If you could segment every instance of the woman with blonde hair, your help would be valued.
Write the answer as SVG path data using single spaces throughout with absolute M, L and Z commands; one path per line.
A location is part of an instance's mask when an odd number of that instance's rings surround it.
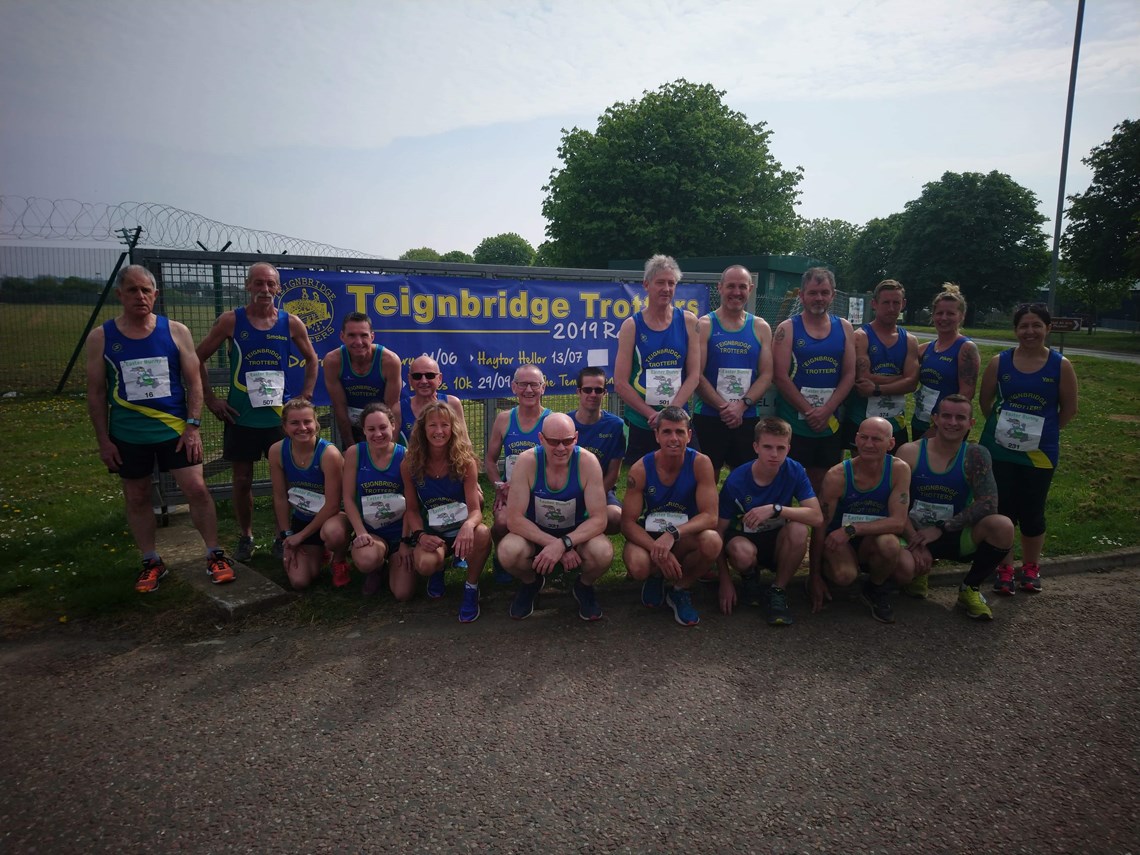
M 976 391 L 980 365 L 980 357 L 976 344 L 959 331 L 966 317 L 967 304 L 958 284 L 947 282 L 931 303 L 931 322 L 937 333 L 937 338 L 922 344 L 919 349 L 919 384 L 914 394 L 914 411 L 911 423 L 911 438 L 916 441 L 931 432 L 931 417 L 941 399 L 951 394 L 959 394 L 972 401 Z
M 455 567 L 466 567 L 467 575 L 459 616 L 460 622 L 469 623 L 477 619 L 480 613 L 478 581 L 491 550 L 491 532 L 483 522 L 483 496 L 478 480 L 478 463 L 466 431 L 447 402 L 435 401 L 425 407 L 415 422 L 401 470 L 405 484 L 406 510 L 404 520 L 405 542 L 413 547 L 411 570 L 401 578 L 399 589 L 395 578 L 390 583 L 397 598 L 406 599 L 414 588 L 416 575 L 431 577 L 442 571 L 449 551 L 455 556 Z

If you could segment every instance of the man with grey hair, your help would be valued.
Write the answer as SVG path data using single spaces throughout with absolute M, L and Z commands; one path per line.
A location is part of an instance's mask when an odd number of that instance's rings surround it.
M 829 314 L 835 295 L 835 277 L 828 268 L 815 267 L 803 273 L 800 295 L 803 308 L 801 313 L 780 323 L 776 330 L 773 343 L 774 380 L 779 396 L 776 414 L 792 425 L 793 435 L 790 456 L 805 467 L 815 492 L 819 494 L 825 474 L 843 458 L 844 445 L 837 410 L 853 388 L 855 377 L 854 330 L 848 320 Z
M 203 397 L 201 377 L 191 334 L 186 326 L 152 312 L 158 292 L 153 274 L 141 265 L 128 265 L 117 276 L 115 292 L 122 306 L 121 314 L 91 331 L 86 341 L 86 369 L 88 410 L 97 440 L 100 459 L 110 472 L 119 474 L 125 500 L 128 525 L 143 558 L 143 568 L 135 583 L 135 590 L 145 594 L 157 589 L 167 570 L 155 547 L 156 524 L 151 499 L 152 477 L 156 464 L 161 471 L 170 471 L 189 505 L 191 519 L 205 542 L 207 572 L 215 584 L 234 580 L 233 564 L 218 546 L 215 504 L 204 480 L 202 442 L 199 433 Z
M 676 288 L 682 274 L 676 261 L 669 255 L 656 254 L 646 261 L 643 285 L 647 293 L 644 308 L 624 321 L 619 330 L 614 372 L 614 388 L 625 404 L 625 418 L 629 428 L 628 442 L 624 461 L 630 465 L 657 448 L 654 432 L 660 412 L 668 406 L 686 407 L 697 386 L 700 376 L 700 352 L 696 315 L 673 304 Z
M 551 411 L 543 405 L 546 383 L 544 374 L 536 364 L 522 364 L 513 372 L 512 389 L 518 401 L 516 406 L 497 414 L 486 444 L 485 473 L 495 488 L 493 511 L 492 539 L 496 546 L 508 531 L 507 508 L 510 480 L 515 462 L 522 453 L 539 444 L 539 435 L 544 421 Z M 501 567 L 496 550 L 494 561 L 495 580 L 502 584 L 510 584 L 514 578 Z M 500 475 L 499 456 L 503 455 L 503 469 Z
M 224 424 L 223 457 L 233 465 L 233 502 L 239 530 L 235 560 L 247 561 L 253 556 L 255 546 L 252 529 L 253 502 L 252 487 L 254 463 L 269 453 L 269 448 L 283 437 L 281 426 L 282 405 L 291 397 L 312 398 L 318 372 L 318 359 L 304 323 L 297 317 L 278 309 L 276 302 L 281 290 L 279 273 L 271 263 L 257 262 L 249 268 L 245 282 L 248 298 L 247 305 L 222 313 L 197 349 L 206 406 Z M 226 401 L 216 397 L 208 379 L 207 362 L 228 340 L 229 346 L 230 385 Z M 285 383 L 291 348 L 304 363 L 304 379 L 301 390 L 286 390 Z

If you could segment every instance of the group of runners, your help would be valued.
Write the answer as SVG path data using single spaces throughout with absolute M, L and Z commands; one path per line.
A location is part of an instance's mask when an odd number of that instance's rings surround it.
M 825 267 L 806 271 L 800 291 L 803 310 L 775 328 L 748 311 L 753 287 L 750 271 L 734 264 L 720 276 L 718 308 L 700 318 L 674 304 L 681 271 L 673 258 L 658 254 L 645 265 L 646 305 L 620 326 L 612 386 L 624 404 L 625 420 L 602 409 L 610 379 L 604 366 L 584 367 L 576 378 L 577 408 L 553 413 L 543 402 L 548 382 L 536 364 L 520 365 L 511 379 L 516 405 L 497 414 L 480 468 L 458 398 L 440 392 L 444 374 L 427 354 L 410 360 L 405 385 L 399 356 L 376 342 L 368 315 L 351 314 L 342 322 L 341 346 L 324 357 L 323 372 L 343 450 L 322 437 L 312 397 L 319 364 L 302 322 L 276 306 L 281 280 L 272 264 L 256 263 L 247 273 L 248 305 L 223 313 L 196 349 L 186 327 L 153 313 L 156 283 L 145 267 L 124 267 L 116 285 L 123 312 L 91 333 L 87 346 L 88 406 L 104 464 L 122 477 L 129 525 L 144 558 L 136 590 L 153 591 L 167 571 L 155 549 L 150 493 L 153 468 L 172 471 L 205 543 L 207 571 L 217 584 L 234 579 L 233 562 L 218 545 L 215 509 L 203 477 L 200 421 L 203 405 L 225 423 L 223 457 L 232 464 L 239 563 L 254 555 L 252 473 L 255 461 L 268 456 L 278 534 L 272 544 L 294 589 L 308 588 L 328 558 L 334 586 L 348 585 L 355 564 L 367 596 L 386 588 L 400 601 L 413 597 L 423 576 L 429 598 L 443 598 L 448 558 L 464 577 L 458 620 L 478 619 L 480 576 L 491 558 L 496 581 L 517 584 L 509 615 L 526 619 L 548 580 L 556 578 L 571 590 L 583 621 L 602 617 L 594 585 L 614 561 L 614 533 L 623 535 L 622 558 L 647 607 L 667 606 L 681 626 L 700 622 L 689 591 L 702 578 L 717 584 L 719 607 L 728 615 L 741 602 L 762 607 L 773 626 L 794 623 L 786 592 L 808 552 L 806 587 L 813 612 L 866 571 L 860 594 L 877 620 L 892 622 L 892 590 L 925 598 L 931 566 L 938 558 L 969 561 L 957 602 L 972 619 L 993 618 L 980 586 L 992 575 L 999 594 L 1040 591 L 1045 500 L 1058 457 L 1059 432 L 1077 412 L 1077 381 L 1070 363 L 1047 346 L 1050 315 L 1042 304 L 1018 306 L 1013 319 L 1018 345 L 995 356 L 980 378 L 980 405 L 986 420 L 980 444 L 968 443 L 981 365 L 976 345 L 960 333 L 967 306 L 957 286 L 945 285 L 930 307 L 938 337 L 921 345 L 897 323 L 906 305 L 903 286 L 887 279 L 873 290 L 874 319 L 858 328 L 831 313 L 836 283 Z M 216 398 L 205 370 L 206 360 L 229 343 L 229 396 Z M 287 397 L 284 367 L 291 349 L 305 361 L 303 387 Z M 495 487 L 489 525 L 485 522 L 479 468 Z M 1019 528 L 1023 563 L 1015 572 L 1011 555 Z M 616 494 L 623 463 L 627 466 L 623 499 Z M 907 437 L 907 395 L 915 398 Z

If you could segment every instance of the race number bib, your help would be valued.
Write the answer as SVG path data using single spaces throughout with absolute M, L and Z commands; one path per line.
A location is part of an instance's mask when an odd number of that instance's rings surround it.
M 953 506 L 948 504 L 934 503 L 916 500 L 911 507 L 909 514 L 912 520 L 916 520 L 919 527 L 930 527 L 939 521 L 946 521 L 952 518 L 954 514 Z
M 125 394 L 128 401 L 142 401 L 167 397 L 171 394 L 171 384 L 168 360 L 164 357 L 148 357 L 121 361 L 121 368 Z
M 894 422 L 905 413 L 905 395 L 882 395 L 869 397 L 867 403 L 867 417 L 880 417 Z
M 369 527 L 377 529 L 382 528 L 402 518 L 406 507 L 406 501 L 404 495 L 399 493 L 385 493 L 361 497 L 361 510 L 364 521 Z
M 733 402 L 742 399 L 751 383 L 752 375 L 751 369 L 731 368 L 719 368 L 717 376 L 716 392 L 726 401 Z
M 347 406 L 347 412 L 351 425 L 355 427 L 360 427 L 360 418 L 363 408 Z
M 287 493 L 289 504 L 296 515 L 307 517 L 312 517 L 322 508 L 325 500 L 323 495 L 315 491 L 299 487 L 290 487 Z
M 519 455 L 515 454 L 516 455 L 506 455 L 504 462 L 504 480 L 508 482 L 510 481 L 512 471 Z
M 557 500 L 536 497 L 534 501 L 535 507 L 535 523 L 542 528 L 558 530 L 569 530 L 575 527 L 575 500 Z
M 448 532 L 459 528 L 466 520 L 468 516 L 468 508 L 466 504 L 457 502 L 450 502 L 445 504 L 433 507 L 428 510 L 428 524 L 431 529 L 441 532 Z
M 919 385 L 915 393 L 915 417 L 920 421 L 928 424 L 931 420 L 932 412 L 938 398 L 938 391 L 926 385 Z
M 843 513 L 840 525 L 845 526 L 861 522 L 871 522 L 884 519 L 882 515 L 863 514 L 849 513 Z
M 284 398 L 284 371 L 251 371 L 246 373 L 247 394 L 252 407 L 257 408 L 282 406 Z
M 656 511 L 647 515 L 645 523 L 645 530 L 652 534 L 662 534 L 666 529 L 667 524 L 671 523 L 675 527 L 679 527 L 688 521 L 688 516 L 681 512 Z
M 680 388 L 682 371 L 679 367 L 675 369 L 647 369 L 646 374 L 646 403 L 652 406 L 666 406 L 670 404 Z
M 826 404 L 835 390 L 832 388 L 824 388 L 804 387 L 799 390 L 801 394 L 813 409 L 820 407 Z M 801 421 L 806 418 L 805 414 L 799 412 L 798 417 Z
M 1002 410 L 999 416 L 995 432 L 995 441 L 1006 450 L 1025 452 L 1036 451 L 1039 447 L 1045 420 L 1043 416 Z
M 775 517 L 763 521 L 757 525 L 753 526 L 746 523 L 743 524 L 743 531 L 747 534 L 751 534 L 762 533 L 775 530 L 784 526 L 787 521 L 781 517 Z

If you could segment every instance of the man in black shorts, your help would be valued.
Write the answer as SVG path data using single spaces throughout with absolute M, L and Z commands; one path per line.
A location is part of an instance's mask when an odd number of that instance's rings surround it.
M 189 330 L 183 325 L 152 313 L 158 290 L 153 275 L 143 266 L 131 265 L 119 271 L 115 292 L 123 308 L 119 316 L 92 330 L 86 341 L 86 371 L 88 408 L 103 463 L 121 478 L 129 528 L 143 556 L 143 567 L 134 587 L 140 594 L 156 590 L 167 571 L 155 545 L 156 524 L 151 501 L 152 476 L 156 463 L 161 471 L 170 471 L 189 504 L 192 521 L 205 542 L 207 572 L 215 583 L 231 582 L 234 576 L 232 563 L 218 546 L 215 505 L 204 480 L 202 444 L 199 432 L 203 394 L 198 362 Z
M 282 404 L 290 397 L 312 398 L 318 371 L 318 359 L 301 318 L 278 309 L 276 301 L 281 289 L 278 271 L 270 263 L 258 262 L 250 267 L 246 277 L 247 305 L 223 313 L 197 348 L 206 407 L 225 424 L 223 455 L 233 466 L 233 502 L 239 530 L 235 560 L 248 562 L 255 549 L 252 527 L 253 503 L 252 487 L 254 464 L 268 454 L 270 446 L 284 437 L 281 427 Z M 230 387 L 226 401 L 216 397 L 209 382 L 206 362 L 229 340 Z M 304 380 L 301 390 L 285 390 L 285 381 L 291 346 L 304 364 Z

